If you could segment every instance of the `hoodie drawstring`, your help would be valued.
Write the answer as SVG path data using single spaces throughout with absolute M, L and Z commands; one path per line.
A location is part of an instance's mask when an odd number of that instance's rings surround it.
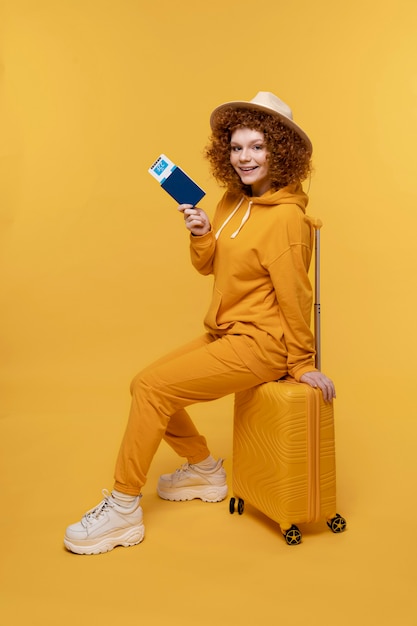
M 231 236 L 231 238 L 235 238 L 237 236 L 244 225 L 248 220 L 250 216 L 251 211 L 252 201 L 250 201 L 246 212 L 242 219 L 241 223 L 239 227 Z
M 227 218 L 218 230 L 215 235 L 216 241 L 224 228 L 234 216 L 241 206 L 245 198 L 243 196 L 240 201 L 236 207 Z M 241 223 L 239 227 L 231 236 L 231 238 L 235 238 L 239 233 L 243 226 L 248 220 L 250 216 L 251 211 L 252 201 L 250 201 L 248 208 L 245 214 L 242 219 Z

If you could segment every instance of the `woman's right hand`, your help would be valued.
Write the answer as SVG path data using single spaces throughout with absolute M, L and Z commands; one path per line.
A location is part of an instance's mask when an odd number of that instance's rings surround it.
M 211 228 L 211 224 L 207 215 L 202 209 L 189 204 L 182 204 L 178 206 L 178 210 L 183 213 L 186 228 L 195 236 L 201 236 L 209 232 Z

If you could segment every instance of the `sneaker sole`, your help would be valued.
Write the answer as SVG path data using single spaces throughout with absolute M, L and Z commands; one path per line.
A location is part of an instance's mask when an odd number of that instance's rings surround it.
M 214 503 L 222 501 L 226 498 L 228 491 L 227 486 L 218 487 L 216 486 L 197 486 L 193 487 L 185 487 L 181 489 L 176 488 L 174 491 L 164 490 L 158 487 L 157 490 L 158 495 L 163 499 L 171 501 L 187 501 L 195 499 L 201 499 L 202 501 Z
M 89 540 L 82 542 L 78 542 L 64 537 L 64 546 L 71 552 L 82 555 L 91 555 L 109 552 L 118 546 L 129 547 L 138 544 L 143 541 L 145 533 L 145 529 L 143 525 L 141 526 L 120 531 L 120 534 L 101 538 L 98 540 Z

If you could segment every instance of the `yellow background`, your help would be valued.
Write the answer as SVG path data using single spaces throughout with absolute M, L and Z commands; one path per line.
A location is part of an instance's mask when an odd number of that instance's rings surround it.
M 149 2 L 142 0 L 3 0 L 0 6 L 0 341 L 1 549 L 0 622 L 6 624 L 50 625 L 72 623 L 179 624 L 280 623 L 417 625 L 416 568 L 417 557 L 415 352 L 417 190 L 416 183 L 417 107 L 417 6 L 414 0 L 291 1 L 212 0 L 204 4 L 189 0 Z M 200 333 L 212 285 L 189 267 L 187 233 L 173 203 L 146 171 L 156 157 L 163 151 L 208 191 L 201 205 L 210 215 L 220 195 L 202 155 L 209 133 L 208 117 L 213 107 L 227 100 L 252 98 L 259 90 L 273 91 L 292 106 L 295 118 L 313 140 L 315 172 L 311 180 L 309 213 L 322 218 L 322 284 L 323 368 L 337 384 L 338 489 L 340 512 L 348 518 L 349 532 L 336 537 L 320 526 L 304 530 L 304 544 L 288 549 L 274 525 L 252 511 L 239 518 L 227 514 L 227 502 L 213 507 L 196 502 L 173 505 L 158 500 L 154 492 L 158 472 L 172 470 L 178 461 L 166 446 L 161 446 L 143 493 L 147 537 L 142 546 L 84 559 L 62 549 L 63 528 L 100 500 L 100 487 L 111 487 L 113 465 L 129 404 L 128 385 L 132 376 L 152 359 Z M 193 415 L 231 475 L 231 397 L 206 407 L 193 407 Z

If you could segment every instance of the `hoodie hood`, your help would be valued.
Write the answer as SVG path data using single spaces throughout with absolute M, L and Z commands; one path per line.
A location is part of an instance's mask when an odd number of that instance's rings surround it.
M 276 206 L 282 204 L 295 204 L 305 213 L 308 202 L 308 197 L 303 190 L 300 183 L 295 183 L 282 188 L 277 191 L 268 191 L 260 197 L 255 197 L 242 195 L 238 201 L 235 207 L 220 227 L 215 234 L 216 240 L 220 236 L 221 232 L 246 201 L 248 205 L 237 230 L 232 233 L 231 238 L 236 238 L 243 227 L 250 217 L 253 206 L 260 205 L 264 205 Z

